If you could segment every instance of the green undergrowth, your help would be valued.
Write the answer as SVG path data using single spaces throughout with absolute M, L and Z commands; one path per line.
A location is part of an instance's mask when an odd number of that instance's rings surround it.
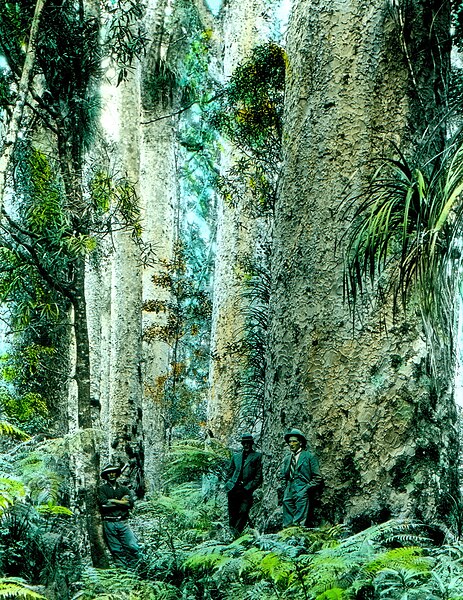
M 345 524 L 327 524 L 311 529 L 293 527 L 274 533 L 265 533 L 253 528 L 246 529 L 241 537 L 235 539 L 227 524 L 226 495 L 222 488 L 223 468 L 228 459 L 228 450 L 215 442 L 208 443 L 189 440 L 176 444 L 167 458 L 164 473 L 164 491 L 137 503 L 130 521 L 143 549 L 143 559 L 135 572 L 115 568 L 103 570 L 88 567 L 78 540 L 79 524 L 74 515 L 60 513 L 54 491 L 57 484 L 44 466 L 44 448 L 35 448 L 20 473 L 3 476 L 5 505 L 0 511 L 0 598 L 45 598 L 49 600 L 420 600 L 463 600 L 463 539 L 458 532 L 440 526 L 393 519 L 353 534 Z M 47 497 L 34 491 L 40 475 L 42 492 L 48 487 Z
M 213 498 L 205 498 L 201 485 L 189 483 L 173 488 L 169 494 L 142 503 L 137 507 L 133 524 L 144 546 L 145 563 L 137 575 L 121 571 L 90 571 L 85 582 L 86 588 L 75 598 L 140 600 L 151 599 L 198 600 L 202 599 L 233 600 L 463 600 L 463 542 L 455 541 L 448 545 L 436 545 L 426 536 L 427 528 L 421 524 L 395 520 L 371 527 L 352 536 L 343 525 L 327 525 L 314 529 L 290 528 L 274 534 L 267 534 L 248 528 L 240 538 L 234 540 L 225 524 L 224 495 L 221 491 Z
M 166 462 L 164 492 L 136 504 L 131 522 L 143 548 L 144 559 L 137 572 L 89 570 L 76 597 L 88 600 L 281 600 L 463 600 L 463 538 L 451 530 L 414 522 L 393 519 L 353 534 L 345 524 L 327 525 L 312 529 L 292 527 L 276 533 L 263 533 L 250 527 L 236 540 L 227 525 L 226 495 L 222 488 L 223 468 L 228 459 L 228 451 L 215 441 L 208 443 L 186 440 L 175 445 Z

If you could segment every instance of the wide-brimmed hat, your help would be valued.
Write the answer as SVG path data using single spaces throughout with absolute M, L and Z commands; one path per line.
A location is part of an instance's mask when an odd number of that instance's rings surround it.
M 305 436 L 301 430 L 294 428 L 293 428 L 285 434 L 284 438 L 286 443 L 288 443 L 290 437 L 298 437 L 301 442 L 301 443 L 304 447 L 307 443 L 307 440 Z
M 246 442 L 250 442 L 254 443 L 254 438 L 252 434 L 248 433 L 243 433 L 241 436 L 241 443 Z
M 115 472 L 119 474 L 121 473 L 121 467 L 113 464 L 107 464 L 102 470 L 100 476 L 105 479 L 107 475 L 112 472 Z

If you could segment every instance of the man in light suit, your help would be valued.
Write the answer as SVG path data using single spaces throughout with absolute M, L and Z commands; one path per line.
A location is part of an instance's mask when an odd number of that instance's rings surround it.
M 285 441 L 288 445 L 291 452 L 284 458 L 280 474 L 282 503 L 283 509 L 283 527 L 296 526 L 307 526 L 312 493 L 322 482 L 318 461 L 314 455 L 307 448 L 307 441 L 305 436 L 299 429 L 292 429 L 285 436 Z
M 253 450 L 254 439 L 251 434 L 243 434 L 241 438 L 242 451 L 234 454 L 228 468 L 224 488 L 228 495 L 228 504 L 229 524 L 233 531 L 238 534 L 242 532 L 248 521 L 249 513 L 253 503 L 253 492 L 262 485 L 262 453 Z

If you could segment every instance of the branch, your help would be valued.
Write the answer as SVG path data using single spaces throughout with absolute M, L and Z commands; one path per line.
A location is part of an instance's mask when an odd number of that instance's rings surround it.
M 5 226 L 0 225 L 17 245 L 27 253 L 26 257 L 22 251 L 21 255 L 26 262 L 34 266 L 43 280 L 47 283 L 49 287 L 63 296 L 72 303 L 74 300 L 74 296 L 71 289 L 64 285 L 60 282 L 44 268 L 37 252 L 33 246 L 20 238 L 20 237 L 4 227 Z M 17 247 L 15 251 L 20 251 Z
M 8 214 L 3 207 L 1 213 L 6 220 L 10 226 L 18 232 L 30 238 L 36 239 L 36 240 L 40 239 L 39 236 L 23 228 L 8 215 Z M 2 224 L 2 228 L 9 233 L 11 233 L 5 228 Z
M 33 69 L 36 53 L 36 46 L 40 20 L 45 4 L 47 0 L 37 0 L 29 37 L 29 41 L 22 71 L 21 79 L 19 83 L 17 100 L 8 127 L 5 138 L 4 149 L 0 159 L 0 208 L 2 207 L 8 169 L 13 152 L 15 148 L 22 119 L 25 105 L 29 89 L 33 75 Z
M 201 100 L 194 100 L 184 107 L 175 112 L 148 120 L 149 121 L 141 121 L 142 125 L 150 124 L 161 120 L 179 115 L 188 110 L 193 106 L 202 102 Z M 220 93 L 215 95 L 206 101 L 203 100 L 203 104 L 208 104 L 214 101 L 220 97 Z
M 150 124 L 158 121 L 176 116 L 190 109 L 195 103 L 199 102 L 195 100 L 188 105 L 182 108 L 175 112 L 148 120 L 149 121 L 141 121 L 141 124 L 144 125 Z

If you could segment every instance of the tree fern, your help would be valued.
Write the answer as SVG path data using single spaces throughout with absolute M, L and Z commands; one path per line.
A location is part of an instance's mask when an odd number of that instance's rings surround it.
M 168 457 L 165 474 L 167 481 L 171 483 L 180 483 L 186 481 L 190 481 L 199 478 L 203 475 L 212 474 L 220 477 L 223 473 L 230 455 L 229 450 L 217 441 L 211 440 L 207 444 L 203 441 L 193 440 L 184 440 L 173 445 Z

